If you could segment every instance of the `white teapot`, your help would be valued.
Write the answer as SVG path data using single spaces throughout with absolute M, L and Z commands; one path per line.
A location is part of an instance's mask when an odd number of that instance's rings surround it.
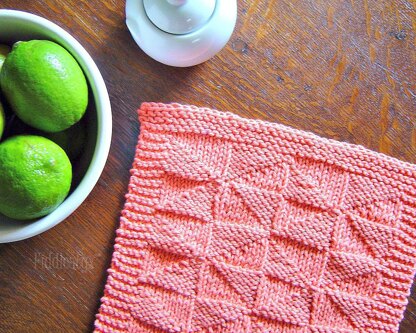
M 144 52 L 154 59 L 167 65 L 181 67 L 186 67 L 199 64 L 211 58 L 223 48 L 230 38 L 235 26 L 237 15 L 237 0 L 126 0 L 126 23 L 135 41 Z

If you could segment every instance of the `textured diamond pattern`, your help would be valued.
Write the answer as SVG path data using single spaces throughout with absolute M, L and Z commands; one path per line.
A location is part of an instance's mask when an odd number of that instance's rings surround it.
M 140 110 L 141 132 L 125 206 L 117 236 L 114 255 L 101 307 L 95 324 L 96 332 L 255 333 L 321 333 L 396 332 L 404 310 L 415 267 L 416 211 L 416 167 L 358 147 L 335 142 L 277 125 L 242 119 L 227 113 L 178 105 L 144 104 Z

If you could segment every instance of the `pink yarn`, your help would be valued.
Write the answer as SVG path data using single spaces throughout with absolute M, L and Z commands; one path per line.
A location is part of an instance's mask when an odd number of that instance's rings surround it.
M 134 332 L 303 333 L 397 332 L 415 271 L 416 207 L 416 167 L 362 147 L 320 138 L 312 134 L 270 123 L 244 119 L 232 114 L 191 106 L 144 103 L 139 111 L 141 130 L 124 209 L 121 218 L 105 293 L 95 324 L 95 332 Z

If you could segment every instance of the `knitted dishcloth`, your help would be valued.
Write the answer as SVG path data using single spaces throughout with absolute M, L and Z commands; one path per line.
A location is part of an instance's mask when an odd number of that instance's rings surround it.
M 276 124 L 244 119 L 232 114 L 191 106 L 144 103 L 139 111 L 141 130 L 125 205 L 123 210 L 104 296 L 95 324 L 95 332 L 123 332 L 312 333 L 397 332 L 406 304 L 415 270 L 416 208 L 416 166 L 354 145 L 334 141 Z

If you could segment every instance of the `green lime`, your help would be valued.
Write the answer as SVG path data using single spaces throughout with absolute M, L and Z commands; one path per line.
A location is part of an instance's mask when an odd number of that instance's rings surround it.
M 60 146 L 67 154 L 70 160 L 75 160 L 81 153 L 83 151 L 86 139 L 86 129 L 82 120 L 64 131 L 53 133 L 46 133 L 45 136 Z
M 44 40 L 33 40 L 26 42 L 18 42 L 14 44 L 12 50 L 7 57 L 0 73 L 0 85 L 5 96 L 14 111 L 22 121 L 35 128 L 48 132 L 58 132 L 68 128 L 80 120 L 85 113 L 88 102 L 88 89 L 85 77 L 79 65 L 69 52 L 59 45 L 53 42 Z
M 8 45 L 0 44 L 0 71 L 2 67 L 5 60 L 7 56 L 10 51 L 10 47 Z
M 20 135 L 9 138 L 0 144 L 0 213 L 12 218 L 22 220 L 37 218 L 48 214 L 57 208 L 67 196 L 71 185 L 72 175 L 72 166 L 65 152 L 55 143 L 41 136 L 25 135 Z
M 0 139 L 1 139 L 5 126 L 6 121 L 5 120 L 5 115 L 3 107 L 1 101 L 0 102 Z
M 1 139 L 5 126 L 5 115 L 2 104 L 1 105 L 1 100 L 0 102 L 0 139 Z
M 37 133 L 41 131 L 36 130 L 22 122 L 17 116 L 13 114 L 7 120 L 7 113 L 6 116 L 6 123 L 5 130 L 3 134 L 3 139 L 6 139 L 13 136 L 25 134 L 26 135 L 40 135 Z

